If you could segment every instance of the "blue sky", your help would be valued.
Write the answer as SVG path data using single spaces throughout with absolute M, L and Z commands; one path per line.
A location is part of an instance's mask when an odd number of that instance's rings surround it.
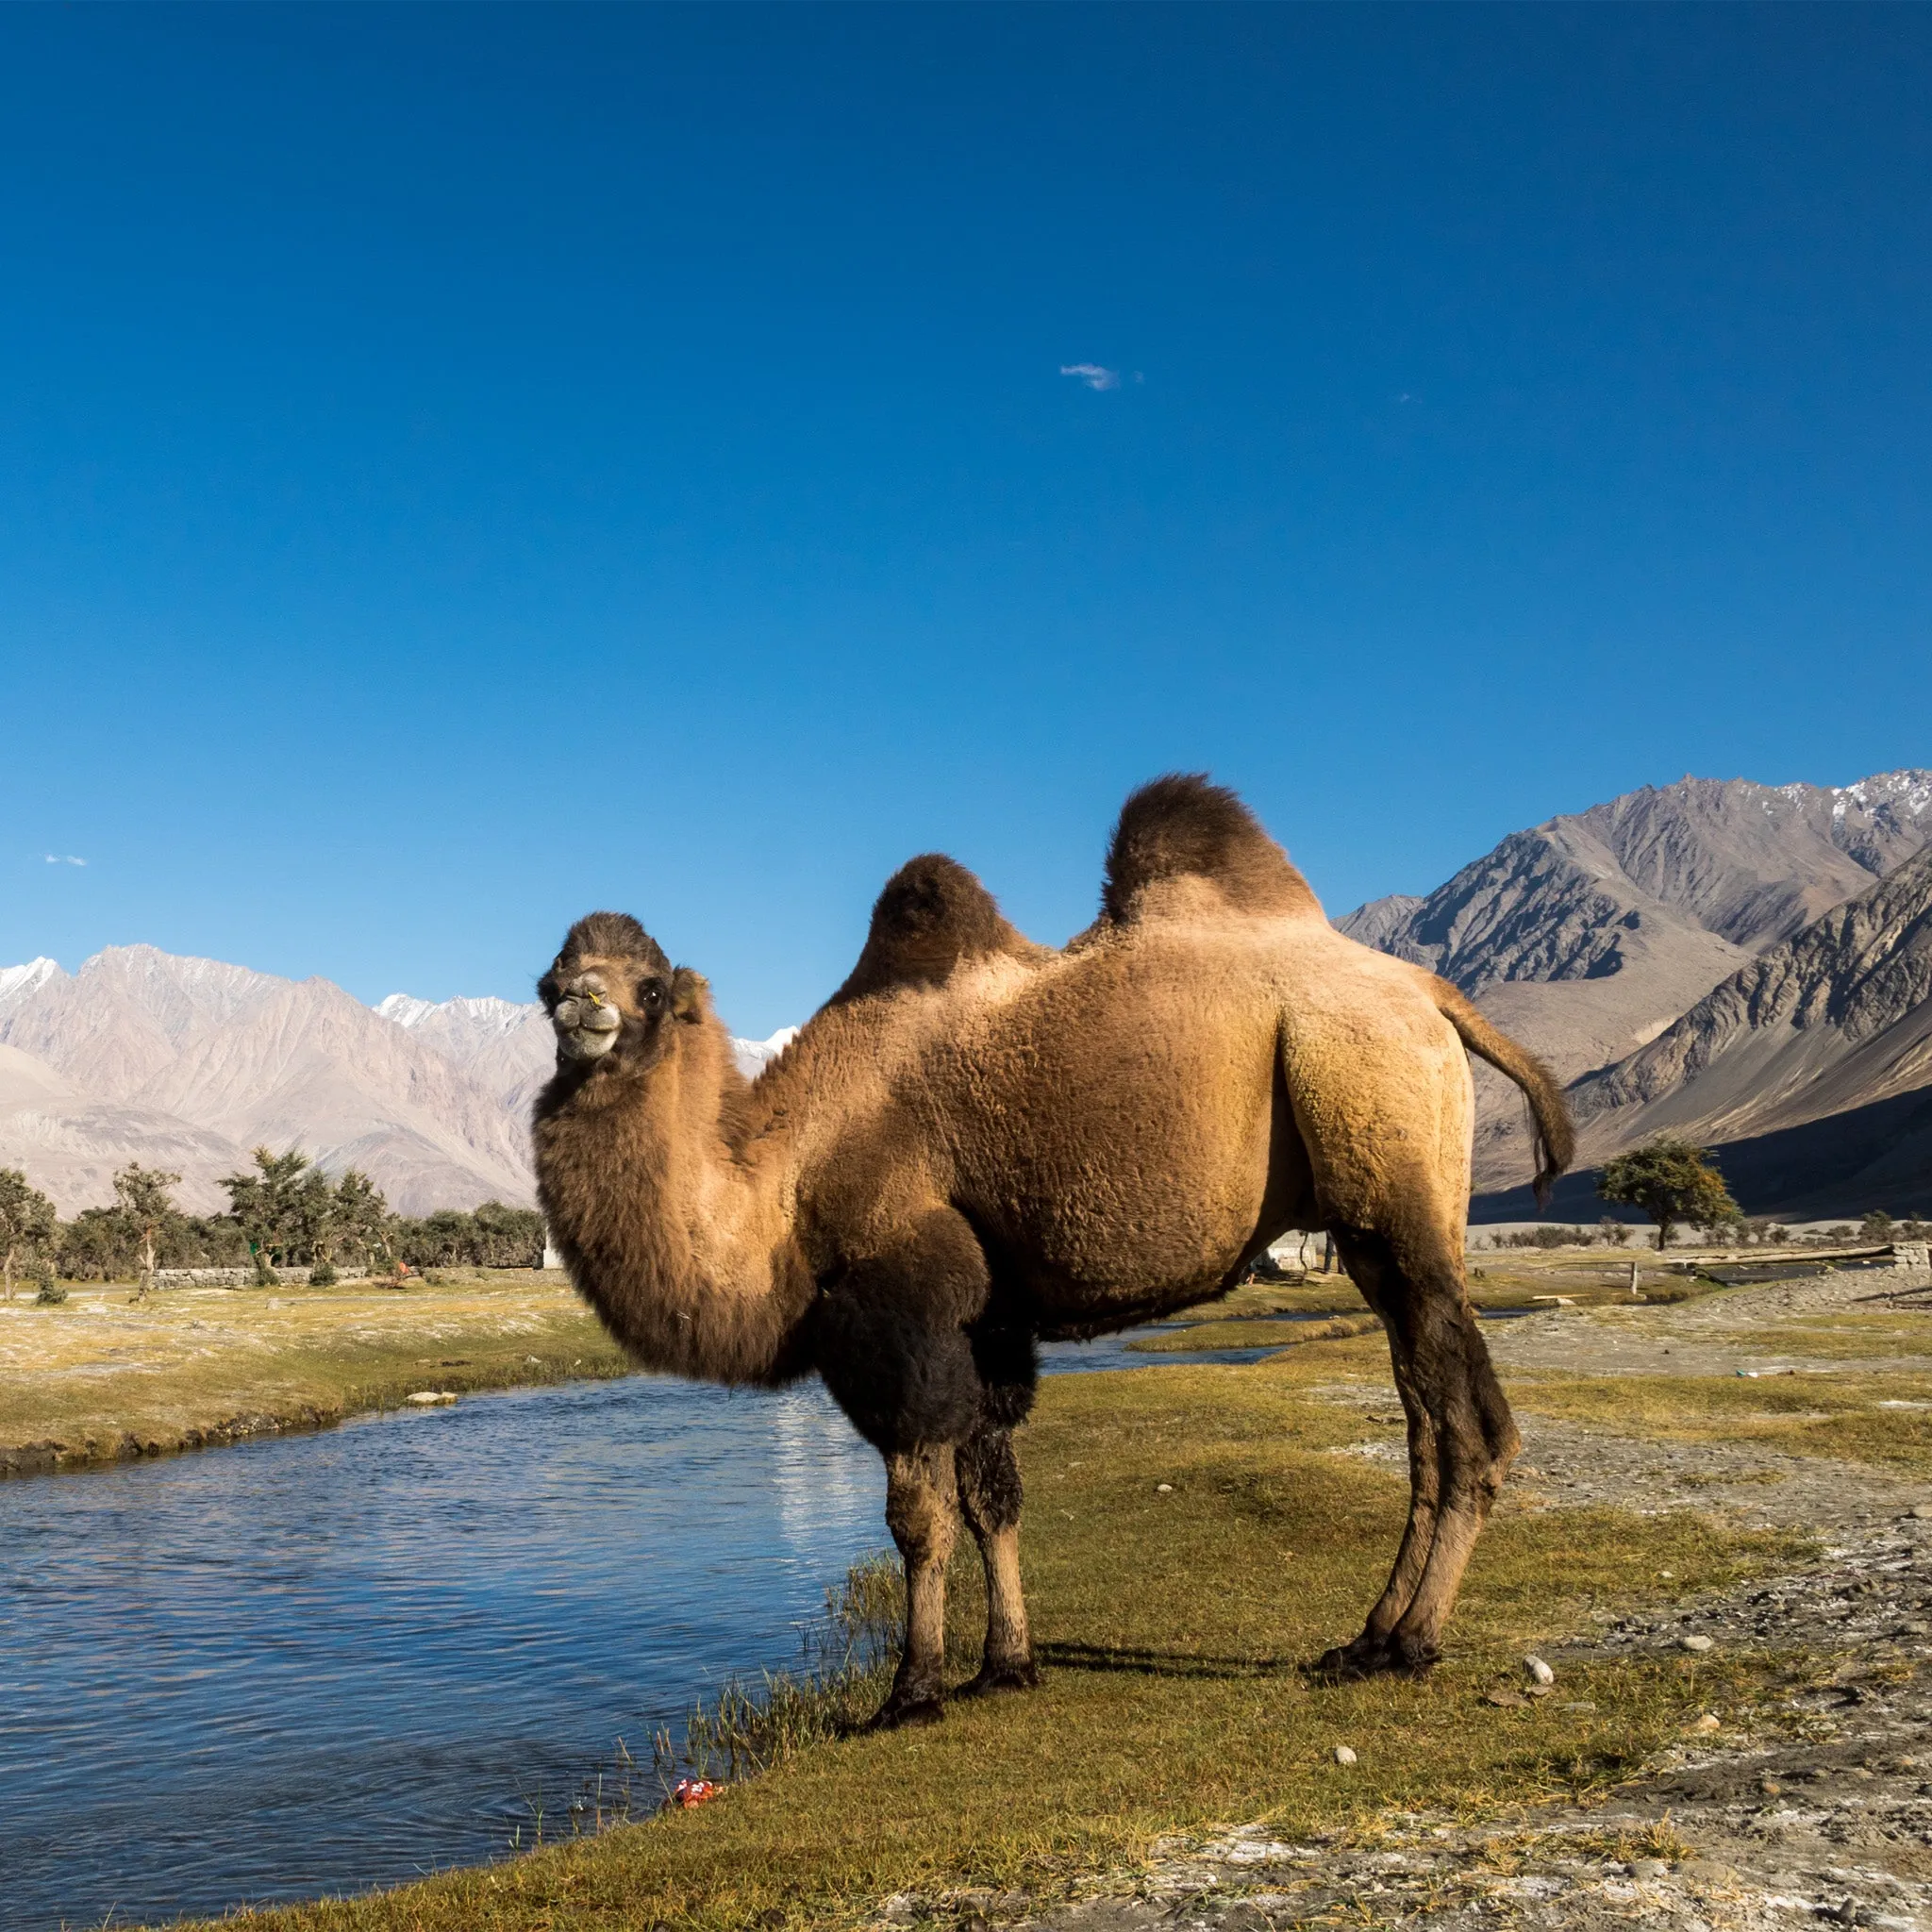
M 1107 824 L 1130 785 L 1165 768 L 1208 768 L 1246 793 L 1336 911 L 1385 891 L 1426 890 L 1510 829 L 1683 773 L 1832 782 L 1931 758 L 1932 8 L 1214 8 L 1156 7 L 0 8 L 0 961 L 140 940 L 380 993 L 527 992 L 568 919 L 598 904 L 635 910 L 750 1033 L 803 1017 L 850 964 L 876 885 L 911 851 L 941 846 L 974 867 L 1036 937 L 1058 940 L 1091 915 Z

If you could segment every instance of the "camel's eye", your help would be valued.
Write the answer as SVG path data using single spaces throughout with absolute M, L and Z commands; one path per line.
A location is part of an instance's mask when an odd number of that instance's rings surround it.
M 646 979 L 639 983 L 637 994 L 640 1004 L 648 1011 L 655 1011 L 662 1007 L 664 995 L 662 983 L 655 979 Z

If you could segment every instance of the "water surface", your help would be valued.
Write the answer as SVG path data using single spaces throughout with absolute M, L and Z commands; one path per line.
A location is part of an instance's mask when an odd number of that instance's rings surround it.
M 648 1762 L 651 1733 L 727 1675 L 796 1661 L 797 1630 L 852 1558 L 882 1542 L 883 1466 L 816 1388 L 751 1397 L 641 1377 L 474 1397 L 452 1408 L 362 1419 L 325 1433 L 279 1438 L 119 1470 L 0 1483 L 0 1924 L 8 1931 L 157 1917 L 365 1887 L 503 1854 L 543 1806 L 553 1833 L 577 1783 L 625 1741 Z
M 0 1932 L 149 1920 L 385 1885 L 528 1843 L 541 1810 L 547 1836 L 569 1830 L 568 1802 L 626 1746 L 647 1768 L 635 1789 L 647 1805 L 651 1736 L 727 1678 L 797 1662 L 800 1632 L 852 1559 L 885 1543 L 882 1465 L 814 1383 L 779 1394 L 747 1394 L 642 1377 L 469 1397 L 454 1407 L 362 1418 L 334 1428 L 113 1469 L 0 1484 Z M 1149 1357 L 1111 1338 L 1043 1350 L 1048 1374 L 1256 1357 L 1266 1349 Z

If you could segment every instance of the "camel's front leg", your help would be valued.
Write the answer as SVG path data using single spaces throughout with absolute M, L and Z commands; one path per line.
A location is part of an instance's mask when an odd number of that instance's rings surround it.
M 956 1454 L 959 1498 L 963 1516 L 977 1543 L 984 1567 L 988 1605 L 988 1627 L 981 1669 L 959 1694 L 975 1695 L 1000 1690 L 1034 1688 L 1040 1679 L 1032 1658 L 1019 1563 L 1018 1529 L 1023 1486 L 1009 1429 L 982 1425 Z
M 904 1647 L 891 1691 L 872 1723 L 875 1728 L 937 1721 L 942 1714 L 944 1685 L 945 1573 L 957 1536 L 957 1488 L 954 1448 L 946 1445 L 888 1455 L 887 1523 L 905 1563 L 907 1613 Z

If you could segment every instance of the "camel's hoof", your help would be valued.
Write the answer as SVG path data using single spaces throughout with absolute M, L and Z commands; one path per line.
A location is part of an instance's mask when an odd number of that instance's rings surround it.
M 1396 1633 L 1389 1640 L 1387 1648 L 1389 1659 L 1385 1668 L 1392 1672 L 1417 1676 L 1424 1674 L 1440 1661 L 1441 1654 L 1439 1646 L 1432 1641 Z
M 1325 1651 L 1313 1667 L 1313 1675 L 1339 1682 L 1357 1681 L 1379 1674 L 1424 1675 L 1440 1658 L 1440 1650 L 1431 1641 L 1393 1633 L 1375 1639 L 1363 1634 L 1347 1644 Z
M 942 1720 L 944 1712 L 943 1699 L 937 1694 L 921 1696 L 902 1695 L 895 1691 L 862 1728 L 870 1733 L 906 1727 L 936 1724 Z
M 979 1697 L 998 1692 L 1035 1690 L 1041 1682 L 1039 1669 L 1029 1661 L 996 1666 L 983 1665 L 974 1677 L 954 1694 L 961 1698 Z
M 1338 1682 L 1357 1681 L 1379 1674 L 1391 1668 L 1384 1641 L 1359 1637 L 1345 1645 L 1334 1647 L 1324 1653 L 1313 1665 L 1312 1675 Z

